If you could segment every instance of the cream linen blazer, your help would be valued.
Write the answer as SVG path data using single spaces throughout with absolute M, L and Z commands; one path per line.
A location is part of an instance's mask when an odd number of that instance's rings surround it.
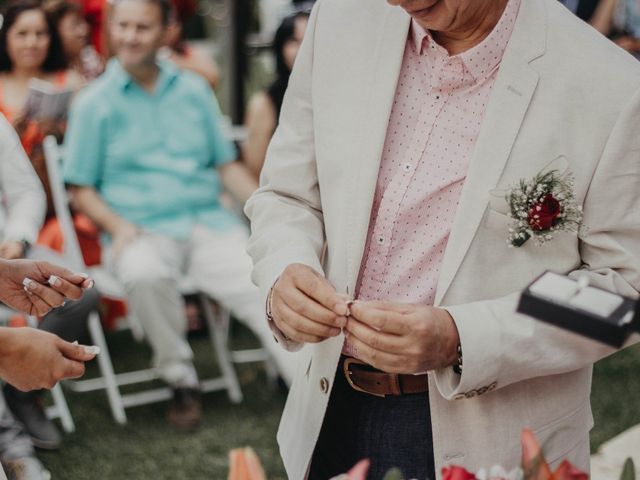
M 593 423 L 589 401 L 592 363 L 613 351 L 604 346 L 515 313 L 520 291 L 545 269 L 566 273 L 584 271 L 594 284 L 633 297 L 640 288 L 640 64 L 568 12 L 555 0 L 524 0 L 496 80 L 464 186 L 442 266 L 435 305 L 446 306 L 458 325 L 464 357 L 464 373 L 459 377 L 449 368 L 429 374 L 436 470 L 449 463 L 461 464 L 472 470 L 498 463 L 510 469 L 520 464 L 520 434 L 523 427 L 531 427 L 545 447 L 547 459 L 554 462 L 567 456 L 585 470 L 589 465 L 588 433 Z M 365 243 L 381 154 L 410 23 L 407 13 L 380 0 L 320 0 L 316 5 L 290 81 L 278 128 L 270 145 L 260 187 L 245 207 L 253 228 L 248 250 L 255 263 L 253 278 L 264 294 L 287 265 L 298 262 L 322 271 L 339 292 L 354 292 Z M 304 479 L 324 416 L 344 338 L 340 336 L 301 349 L 300 365 L 288 398 L 277 436 L 289 479 Z M 551 166 L 575 175 L 575 194 L 584 207 L 584 223 L 589 230 L 582 235 L 562 233 L 540 248 L 530 241 L 520 248 L 509 248 L 507 206 L 499 192 Z M 301 347 L 279 337 L 280 342 L 292 351 Z M 327 254 L 320 260 L 326 240 Z

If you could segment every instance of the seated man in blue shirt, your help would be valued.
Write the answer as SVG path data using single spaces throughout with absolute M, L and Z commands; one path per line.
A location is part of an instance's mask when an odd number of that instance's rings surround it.
M 292 357 L 277 347 L 268 326 L 257 288 L 250 282 L 251 262 L 245 251 L 247 234 L 243 225 L 219 204 L 221 190 L 218 174 L 224 185 L 243 203 L 257 186 L 248 171 L 237 161 L 235 149 L 222 135 L 219 125 L 219 112 L 215 98 L 204 80 L 192 73 L 179 71 L 174 65 L 158 61 L 155 54 L 162 45 L 169 12 L 168 0 L 115 0 L 109 33 L 117 56 L 110 62 L 106 73 L 79 95 L 72 108 L 66 138 L 65 181 L 72 186 L 77 206 L 107 234 L 104 259 L 125 286 L 131 311 L 141 323 L 154 354 L 154 362 L 164 379 L 175 391 L 169 410 L 169 422 L 177 428 L 188 429 L 198 425 L 201 415 L 197 376 L 192 363 L 192 352 L 185 338 L 187 326 L 183 301 L 175 280 L 185 272 L 198 289 L 216 299 L 253 330 L 272 353 L 285 381 L 291 380 Z

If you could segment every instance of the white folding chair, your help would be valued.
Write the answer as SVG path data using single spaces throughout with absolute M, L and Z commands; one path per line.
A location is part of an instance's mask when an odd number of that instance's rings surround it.
M 75 425 L 59 382 L 50 390 L 53 401 L 53 405 L 47 407 L 46 410 L 47 417 L 51 419 L 59 418 L 65 432 L 70 433 L 75 431 Z M 7 307 L 0 305 L 0 325 L 8 325 L 9 318 L 17 312 Z M 30 327 L 37 327 L 37 320 L 30 316 L 26 318 Z
M 167 387 L 150 389 L 135 393 L 122 394 L 119 387 L 159 379 L 157 369 L 147 369 L 115 374 L 103 330 L 98 313 L 93 311 L 89 317 L 88 326 L 91 339 L 102 351 L 97 357 L 101 377 L 68 382 L 72 390 L 82 392 L 106 389 L 114 420 L 121 424 L 126 423 L 125 408 L 170 399 L 173 392 Z M 121 285 L 103 268 L 86 268 L 68 206 L 68 197 L 60 171 L 62 152 L 54 137 L 50 136 L 44 139 L 44 152 L 55 211 L 64 239 L 64 254 L 71 266 L 78 271 L 87 271 L 95 281 L 96 286 L 102 293 L 111 297 L 125 300 L 125 293 Z M 191 288 L 186 279 L 181 282 L 181 294 L 198 294 L 209 329 L 210 338 L 221 373 L 219 377 L 201 380 L 201 387 L 204 392 L 226 390 L 231 402 L 240 403 L 243 397 L 227 344 L 226 336 L 230 319 L 227 311 L 219 307 L 215 313 L 207 296 Z M 127 317 L 128 325 L 137 339 L 141 339 L 143 335 L 142 329 L 133 317 Z

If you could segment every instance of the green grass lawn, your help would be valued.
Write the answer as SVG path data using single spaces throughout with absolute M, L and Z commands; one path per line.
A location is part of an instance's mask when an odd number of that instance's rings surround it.
M 250 445 L 257 451 L 271 480 L 285 479 L 275 440 L 276 429 L 286 396 L 282 391 L 269 385 L 260 364 L 239 366 L 238 371 L 245 399 L 241 405 L 231 405 L 224 392 L 204 394 L 204 425 L 198 432 L 183 434 L 172 431 L 165 423 L 165 402 L 127 409 L 129 422 L 125 427 L 117 426 L 110 416 L 106 395 L 100 392 L 78 394 L 67 391 L 66 395 L 78 430 L 67 436 L 62 450 L 58 452 L 41 452 L 39 456 L 52 473 L 54 479 L 74 480 L 89 479 L 122 479 L 151 480 L 202 479 L 225 480 L 228 472 L 228 452 L 231 448 Z M 595 369 L 592 400 L 596 425 L 592 433 L 592 446 L 594 450 L 603 442 L 640 421 L 640 410 L 636 407 L 640 392 L 640 347 L 634 347 L 600 362 Z M 146 367 L 150 352 L 144 347 L 134 342 L 126 332 L 109 336 L 110 348 L 117 365 Z M 211 353 L 206 335 L 193 339 L 198 369 L 203 376 L 214 372 L 209 361 Z M 237 329 L 233 345 L 243 348 L 252 343 L 250 335 L 244 329 Z M 90 366 L 88 376 L 95 372 L 95 366 Z
M 278 387 L 269 384 L 261 364 L 247 364 L 236 367 L 244 395 L 244 401 L 239 405 L 231 405 L 225 392 L 213 392 L 203 395 L 204 424 L 198 431 L 191 433 L 179 433 L 172 430 L 165 421 L 166 402 L 127 409 L 128 423 L 124 428 L 112 420 L 105 392 L 74 393 L 65 388 L 65 394 L 76 425 L 76 432 L 66 436 L 63 448 L 57 452 L 38 452 L 39 457 L 51 472 L 54 479 L 72 480 L 89 479 L 155 479 L 226 479 L 228 468 L 228 452 L 231 448 L 251 445 L 261 458 L 270 479 L 285 479 L 284 471 L 278 454 L 275 435 L 286 396 Z M 148 349 L 132 340 L 127 332 L 109 335 L 108 339 L 116 370 L 119 364 L 130 368 L 147 368 L 149 355 Z M 200 335 L 192 340 L 196 356 L 196 367 L 203 378 L 216 373 L 211 357 L 212 353 L 207 336 Z M 234 336 L 234 344 L 238 349 L 256 345 L 246 331 L 239 329 L 240 333 Z M 88 378 L 98 370 L 91 364 L 87 373 Z

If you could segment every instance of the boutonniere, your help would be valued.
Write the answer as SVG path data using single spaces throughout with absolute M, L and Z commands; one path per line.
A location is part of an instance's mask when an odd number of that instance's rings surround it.
M 582 224 L 582 208 L 576 202 L 575 198 L 573 177 L 568 174 L 561 175 L 557 170 L 552 170 L 545 173 L 541 173 L 528 180 L 522 179 L 517 187 L 510 189 L 506 195 L 506 200 L 509 206 L 512 224 L 509 230 L 508 245 L 515 247 L 520 247 L 532 237 L 539 246 L 552 239 L 555 232 L 578 232 Z

